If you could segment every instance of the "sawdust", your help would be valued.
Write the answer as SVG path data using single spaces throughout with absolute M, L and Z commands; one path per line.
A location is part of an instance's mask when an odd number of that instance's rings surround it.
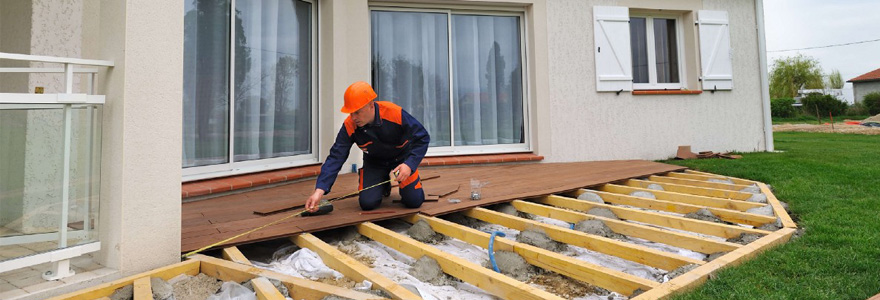
M 851 125 L 843 123 L 835 123 L 833 130 L 831 125 L 795 124 L 789 124 L 773 125 L 773 132 L 810 132 L 833 133 L 858 134 L 871 135 L 880 135 L 880 128 L 857 125 Z
M 596 216 L 599 216 L 616 220 L 620 220 L 620 218 L 613 212 L 610 209 L 602 207 L 595 207 L 587 211 L 588 214 Z
M 603 204 L 605 203 L 603 199 L 598 194 L 591 192 L 585 192 L 583 193 L 577 197 L 577 199 L 582 200 Z
M 519 254 L 508 251 L 496 251 L 494 255 L 496 263 L 501 273 L 521 281 L 528 281 L 532 276 L 536 274 L 536 269 L 525 261 Z M 492 268 L 491 263 L 487 262 L 487 268 Z
M 427 282 L 434 285 L 441 286 L 450 284 L 450 280 L 443 271 L 436 260 L 428 256 L 422 256 L 413 264 L 409 271 L 409 274 L 423 282 Z
M 518 242 L 527 244 L 548 250 L 550 251 L 557 252 L 564 250 L 566 248 L 565 244 L 550 239 L 544 231 L 538 228 L 533 229 L 528 229 L 521 232 L 517 235 L 516 240 Z
M 353 243 L 353 240 L 348 242 L 341 242 L 336 245 L 337 249 L 342 252 L 355 259 L 361 263 L 371 268 L 374 268 L 375 258 L 369 256 L 358 250 L 357 245 Z
M 744 245 L 755 241 L 761 238 L 763 236 L 759 234 L 751 234 L 743 233 L 739 236 L 734 238 L 727 239 L 728 242 L 734 243 L 738 243 Z
M 196 276 L 189 277 L 173 283 L 173 295 L 176 300 L 203 300 L 216 293 L 220 288 L 223 282 L 213 277 L 208 276 L 203 273 L 200 273 Z
M 589 294 L 596 294 L 600 292 L 597 288 L 586 283 L 553 273 L 549 272 L 533 276 L 527 283 L 539 285 L 545 288 L 546 291 L 566 299 L 572 299 L 585 296 Z
M 687 264 L 667 273 L 666 275 L 668 279 L 672 279 L 679 276 L 684 274 L 698 267 L 698 265 L 694 264 Z
M 424 220 L 419 220 L 406 231 L 407 234 L 414 239 L 421 242 L 431 244 L 435 244 L 440 241 L 444 238 L 444 236 L 435 232 L 430 225 Z
M 702 208 L 698 210 L 684 215 L 684 217 L 694 219 L 713 222 L 720 223 L 725 223 L 706 208 Z
M 590 234 L 602 236 L 608 238 L 616 239 L 620 240 L 625 239 L 625 236 L 614 232 L 601 220 L 586 220 L 580 222 L 575 225 L 575 230 L 581 231 Z

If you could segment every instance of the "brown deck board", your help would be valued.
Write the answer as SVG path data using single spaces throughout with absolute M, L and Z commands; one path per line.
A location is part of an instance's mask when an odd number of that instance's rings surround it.
M 429 215 L 440 215 L 475 207 L 550 194 L 627 179 L 686 169 L 682 167 L 646 161 L 604 161 L 600 162 L 511 164 L 505 165 L 428 168 L 420 168 L 423 177 L 441 176 L 423 184 L 426 191 L 451 191 L 460 185 L 459 190 L 434 202 L 425 202 L 420 209 L 407 209 L 391 201 L 398 197 L 396 188 L 389 199 L 385 199 L 377 211 L 394 211 L 390 213 L 361 215 L 356 197 L 336 201 L 332 214 L 310 217 L 295 217 L 216 247 L 247 243 L 340 227 L 366 222 L 400 217 L 420 212 Z M 183 203 L 183 223 L 181 251 L 188 252 L 211 244 L 298 212 L 298 209 L 266 216 L 262 216 L 252 213 L 257 210 L 286 205 L 302 205 L 314 189 L 314 179 L 275 187 L 192 202 Z M 332 191 L 325 199 L 331 199 L 354 191 L 357 186 L 356 174 L 346 174 L 339 177 Z M 482 190 L 482 200 L 470 201 L 470 178 L 490 182 Z M 461 199 L 460 203 L 452 204 L 447 201 L 453 198 Z

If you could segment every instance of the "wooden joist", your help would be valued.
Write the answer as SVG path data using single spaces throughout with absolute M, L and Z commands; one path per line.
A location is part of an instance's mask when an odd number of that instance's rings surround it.
M 414 258 L 419 258 L 426 255 L 436 260 L 445 273 L 474 285 L 493 295 L 506 299 L 562 299 L 562 298 L 491 270 L 442 251 L 432 246 L 427 245 L 377 225 L 370 222 L 366 222 L 356 225 L 360 234 L 383 244 Z
M 691 186 L 671 183 L 655 182 L 633 179 L 631 179 L 624 182 L 625 185 L 635 187 L 644 188 L 648 188 L 649 185 L 654 184 L 658 185 L 666 191 L 690 194 L 704 196 L 737 200 L 741 200 L 744 201 L 750 198 L 754 194 L 726 189 L 718 189 L 712 188 Z
M 749 186 L 745 185 L 740 185 L 725 183 L 709 182 L 709 181 L 680 178 L 665 176 L 652 175 L 648 177 L 649 181 L 653 182 L 664 183 L 672 183 L 682 185 L 711 188 L 718 189 L 722 189 L 736 191 L 741 191 Z
M 530 245 L 517 242 L 505 238 L 497 237 L 495 241 L 494 250 L 500 250 L 514 252 L 523 257 L 528 263 L 563 275 L 581 281 L 629 296 L 636 289 L 646 290 L 658 285 L 656 282 L 632 275 L 582 261 L 557 253 Z M 490 241 L 490 234 L 438 218 L 421 215 L 415 215 L 404 219 L 413 224 L 419 220 L 424 220 L 438 233 L 470 243 L 487 249 Z
M 776 221 L 776 217 L 749 213 L 735 210 L 702 206 L 663 200 L 657 200 L 646 198 L 631 196 L 623 194 L 581 189 L 576 194 L 581 194 L 587 192 L 591 192 L 600 196 L 605 202 L 620 205 L 626 205 L 648 209 L 686 214 L 705 208 L 722 220 L 730 222 L 755 226 L 759 226 Z
M 290 238 L 294 243 L 300 247 L 309 249 L 317 253 L 327 266 L 358 282 L 368 280 L 375 284 L 375 286 L 391 295 L 395 299 L 421 299 L 420 297 L 402 286 L 364 265 L 355 259 L 319 239 L 313 235 L 307 233 Z
M 238 263 L 246 264 L 251 266 L 251 263 L 239 249 L 235 246 L 230 246 L 222 250 L 222 255 L 223 259 L 229 260 Z
M 750 185 L 758 183 L 757 181 L 728 176 L 721 175 L 698 171 L 694 170 L 687 169 L 683 171 L 688 174 L 692 174 L 697 175 L 704 176 L 705 178 L 724 179 L 732 181 L 736 184 L 746 185 Z
M 705 221 L 651 212 L 580 200 L 561 196 L 551 195 L 535 199 L 535 202 L 565 208 L 586 212 L 595 207 L 601 207 L 609 209 L 622 219 L 652 224 L 658 226 L 693 232 L 727 238 L 739 237 L 743 233 L 749 233 L 765 235 L 767 231 Z
M 643 188 L 638 188 L 612 184 L 606 184 L 597 189 L 602 191 L 628 195 L 633 192 L 640 191 L 652 193 L 658 200 L 663 200 L 702 206 L 729 209 L 741 211 L 745 211 L 752 208 L 764 207 L 766 204 L 741 201 L 686 194 L 673 192 L 652 190 Z
M 702 181 L 707 181 L 707 182 L 711 179 L 724 180 L 728 180 L 734 184 L 747 186 L 753 184 L 753 182 L 743 180 L 734 178 L 717 175 L 711 176 L 704 175 L 691 173 L 677 172 L 670 172 L 665 175 L 672 177 L 688 179 Z
M 114 281 L 97 285 L 92 287 L 75 292 L 50 298 L 50 300 L 91 300 L 109 296 L 117 289 L 127 285 L 133 284 L 134 281 L 145 276 L 149 280 L 150 277 L 158 277 L 166 281 L 181 274 L 185 274 L 193 276 L 197 275 L 200 271 L 200 261 L 194 260 L 189 260 L 155 269 L 148 272 L 137 274 Z
M 520 200 L 516 200 L 511 203 L 518 210 L 527 213 L 557 219 L 571 223 L 575 223 L 584 220 L 594 219 L 601 220 L 612 230 L 617 233 L 636 238 L 640 238 L 651 241 L 698 252 L 705 254 L 710 254 L 720 252 L 728 252 L 740 248 L 739 244 L 731 243 L 724 241 L 717 241 L 693 235 L 675 232 L 623 221 L 606 218 L 558 208 Z
M 795 231 L 795 228 L 783 228 L 729 253 L 671 280 L 632 299 L 637 300 L 659 299 L 664 298 L 676 293 L 682 292 L 701 284 L 707 280 L 709 276 L 723 268 L 734 266 L 743 262 L 774 246 L 787 242 Z
M 152 293 L 151 285 L 150 276 L 145 276 L 134 280 L 133 285 L 133 300 L 153 300 Z
M 763 183 L 758 183 L 758 185 L 763 194 L 765 194 L 768 200 L 768 202 L 773 208 L 775 213 L 779 218 L 783 226 L 787 228 L 796 228 L 797 226 L 786 211 L 782 205 L 779 201 L 771 191 L 767 185 Z
M 513 216 L 482 208 L 475 208 L 464 212 L 466 216 L 495 224 L 522 231 L 529 229 L 541 229 L 550 238 L 556 241 L 628 260 L 661 269 L 670 270 L 689 264 L 701 264 L 702 261 L 671 253 L 661 251 L 638 245 L 599 236 L 591 235 L 583 232 Z
M 263 277 L 259 277 L 251 280 L 255 292 L 258 300 L 283 300 L 286 298 L 280 292 L 267 278 Z

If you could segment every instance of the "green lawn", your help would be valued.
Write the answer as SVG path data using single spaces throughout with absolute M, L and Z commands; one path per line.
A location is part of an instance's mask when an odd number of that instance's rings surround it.
M 672 164 L 686 166 L 696 170 L 761 181 L 772 185 L 778 198 L 789 203 L 793 218 L 805 232 L 803 236 L 771 250 L 737 267 L 721 271 L 716 278 L 696 289 L 674 299 L 865 299 L 880 292 L 880 136 L 784 132 L 774 134 L 776 149 L 784 153 L 748 153 L 740 160 L 711 159 L 707 160 L 667 161 Z
M 819 124 L 823 123 L 830 122 L 830 118 L 827 116 L 823 116 L 820 123 L 815 115 L 814 116 L 800 115 L 802 116 L 787 118 L 772 118 L 772 124 L 784 124 L 788 123 L 795 124 Z M 863 120 L 872 116 L 834 116 L 834 123 L 842 122 L 846 119 L 855 120 Z

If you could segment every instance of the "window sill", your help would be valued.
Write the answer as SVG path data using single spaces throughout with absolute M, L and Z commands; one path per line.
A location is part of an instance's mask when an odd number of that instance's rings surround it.
M 181 195 L 182 199 L 226 192 L 261 186 L 280 182 L 291 181 L 316 176 L 320 173 L 321 164 L 312 165 L 265 172 L 249 174 L 182 183 Z M 541 161 L 545 157 L 529 153 L 513 153 L 511 154 L 473 155 L 430 157 L 424 158 L 420 166 L 432 166 L 455 165 L 537 161 Z
M 634 95 L 695 95 L 702 94 L 703 90 L 635 90 L 631 92 Z

